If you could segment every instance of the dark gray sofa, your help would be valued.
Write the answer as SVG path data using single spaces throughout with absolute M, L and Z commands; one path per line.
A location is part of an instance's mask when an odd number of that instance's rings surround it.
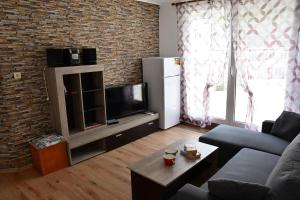
M 264 121 L 263 124 L 263 129 L 262 129 L 264 133 L 259 133 L 247 129 L 241 128 L 225 125 L 220 125 L 213 129 L 203 136 L 199 138 L 200 142 L 211 144 L 219 147 L 219 167 L 221 167 L 230 159 L 235 155 L 243 148 L 248 148 L 270 153 L 277 155 L 281 155 L 284 150 L 290 142 L 272 135 L 270 133 L 270 126 L 275 122 L 269 121 Z
M 281 139 L 269 133 L 272 127 L 272 121 L 264 122 L 262 131 L 266 133 L 259 133 L 244 129 L 223 125 L 217 127 L 204 136 L 200 137 L 199 141 L 218 146 L 220 149 L 220 166 L 224 166 L 209 180 L 222 179 L 227 179 L 262 185 L 271 189 L 266 199 L 279 200 L 300 200 L 300 133 L 292 142 Z M 208 187 L 208 181 L 199 188 L 189 184 L 186 185 L 177 192 L 177 200 L 227 200 L 218 198 L 210 193 Z

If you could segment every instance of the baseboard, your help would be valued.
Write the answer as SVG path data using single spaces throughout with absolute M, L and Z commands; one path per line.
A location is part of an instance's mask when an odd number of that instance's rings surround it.
M 220 124 L 215 123 L 211 123 L 211 125 L 208 125 L 204 128 L 201 129 L 204 129 L 210 130 L 218 126 Z M 181 121 L 181 124 L 186 124 L 190 126 L 194 126 L 198 128 L 201 128 L 200 126 L 193 123 L 192 123 Z
M 13 173 L 20 172 L 26 170 L 30 168 L 32 168 L 32 164 L 31 164 L 18 168 L 14 168 L 0 169 L 0 173 Z

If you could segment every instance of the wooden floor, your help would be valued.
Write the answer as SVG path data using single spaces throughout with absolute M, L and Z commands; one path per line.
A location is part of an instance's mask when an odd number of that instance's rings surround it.
M 126 145 L 117 149 L 98 156 L 73 166 L 53 173 L 46 176 L 40 176 L 34 169 L 29 169 L 22 172 L 9 174 L 0 174 L 0 200 L 7 200 L 30 199 L 47 200 L 113 200 L 127 200 L 131 199 L 131 193 L 130 172 L 127 166 L 134 163 L 174 142 L 179 139 L 184 138 L 188 138 L 197 141 L 199 136 L 207 131 L 197 127 L 186 125 L 180 125 L 165 131 L 160 131 Z

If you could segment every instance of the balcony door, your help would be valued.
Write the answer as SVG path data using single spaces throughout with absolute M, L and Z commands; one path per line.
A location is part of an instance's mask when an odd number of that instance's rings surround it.
M 210 122 L 222 123 L 247 127 L 253 129 L 259 129 L 262 121 L 266 119 L 275 120 L 285 108 L 286 87 L 288 67 L 291 62 L 291 54 L 295 46 L 293 38 L 297 38 L 299 20 L 295 13 L 300 2 L 288 0 L 276 0 L 264 1 L 256 0 L 250 1 L 244 0 L 236 1 L 216 0 L 214 1 L 204 1 L 177 6 L 179 34 L 179 50 L 183 58 L 183 93 L 183 120 L 204 126 Z

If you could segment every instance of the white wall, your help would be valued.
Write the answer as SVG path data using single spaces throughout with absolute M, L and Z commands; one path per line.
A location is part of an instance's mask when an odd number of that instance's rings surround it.
M 159 34 L 160 56 L 163 57 L 175 57 L 179 55 L 177 49 L 177 20 L 176 7 L 171 5 L 171 3 L 162 3 L 160 6 L 159 21 L 160 25 L 159 26 Z

